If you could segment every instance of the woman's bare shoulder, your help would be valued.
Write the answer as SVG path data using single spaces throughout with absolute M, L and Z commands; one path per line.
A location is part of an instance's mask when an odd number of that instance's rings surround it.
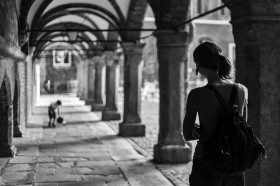
M 240 83 L 237 83 L 239 92 L 243 95 L 244 95 L 244 97 L 247 101 L 248 99 L 248 91 L 247 87 Z
M 240 90 L 245 91 L 243 92 L 248 93 L 248 90 L 246 86 L 240 83 L 237 83 L 238 86 Z

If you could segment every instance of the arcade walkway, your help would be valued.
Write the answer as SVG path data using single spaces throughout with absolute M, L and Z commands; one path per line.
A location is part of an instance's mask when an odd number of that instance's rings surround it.
M 15 138 L 14 143 L 17 148 L 17 155 L 10 159 L 0 158 L 1 174 L 0 181 L 1 185 L 20 185 L 51 186 L 73 186 L 129 186 L 155 186 L 159 185 L 164 186 L 168 186 L 172 185 L 150 161 L 150 160 L 139 154 L 124 138 L 117 136 L 115 132 L 105 123 L 99 120 L 97 114 L 90 112 L 90 108 L 84 105 L 84 103 L 74 96 L 44 96 L 41 100 L 35 110 L 30 123 L 25 131 L 23 138 Z M 57 99 L 61 99 L 63 104 L 62 113 L 66 123 L 58 125 L 54 128 L 47 128 L 47 104 Z

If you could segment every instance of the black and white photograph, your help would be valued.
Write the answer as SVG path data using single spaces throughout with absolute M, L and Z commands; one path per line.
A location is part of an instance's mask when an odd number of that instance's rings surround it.
M 0 0 L 0 186 L 280 186 L 280 124 L 280 41 L 280 0 Z

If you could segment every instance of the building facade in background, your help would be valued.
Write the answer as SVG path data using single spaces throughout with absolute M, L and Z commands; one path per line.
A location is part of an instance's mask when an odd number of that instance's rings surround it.
M 210 41 L 215 43 L 219 45 L 222 49 L 224 55 L 228 57 L 233 64 L 235 63 L 235 45 L 232 32 L 232 27 L 230 23 L 230 12 L 227 8 L 223 8 L 223 9 L 200 18 L 193 21 L 188 26 L 190 32 L 189 43 L 190 41 L 189 47 L 187 53 L 187 57 L 186 80 L 187 92 L 196 87 L 203 86 L 205 83 L 205 79 L 199 75 L 197 76 L 195 73 L 196 66 L 193 60 L 192 54 L 195 48 L 201 43 L 206 41 Z M 144 62 L 143 67 L 143 82 L 148 81 L 152 82 L 157 81 L 158 71 L 157 50 L 155 37 L 151 36 L 144 40 L 146 44 L 143 53 L 143 58 Z M 190 11 L 189 18 L 192 18 L 222 5 L 222 0 L 192 0 L 190 6 Z M 148 8 L 146 14 L 143 24 L 143 28 L 156 28 L 152 11 L 150 8 Z M 142 36 L 146 36 L 150 34 L 143 32 Z
M 215 43 L 222 48 L 224 55 L 228 57 L 233 64 L 235 63 L 235 46 L 232 31 L 232 27 L 230 23 L 230 12 L 226 7 L 220 10 L 195 20 L 189 25 L 191 33 L 190 43 L 188 53 L 188 60 L 186 81 L 187 85 L 187 92 L 196 87 L 202 86 L 206 83 L 205 78 L 201 77 L 200 75 L 196 75 L 196 66 L 193 60 L 193 56 L 192 55 L 195 48 L 201 43 L 208 41 Z M 190 19 L 206 12 L 222 5 L 222 0 L 192 0 L 190 6 Z

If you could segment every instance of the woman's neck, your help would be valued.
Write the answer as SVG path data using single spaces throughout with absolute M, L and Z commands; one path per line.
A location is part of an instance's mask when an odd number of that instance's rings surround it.
M 207 77 L 208 84 L 215 85 L 221 85 L 228 84 L 231 82 L 227 80 L 223 80 L 216 74 L 208 74 Z

